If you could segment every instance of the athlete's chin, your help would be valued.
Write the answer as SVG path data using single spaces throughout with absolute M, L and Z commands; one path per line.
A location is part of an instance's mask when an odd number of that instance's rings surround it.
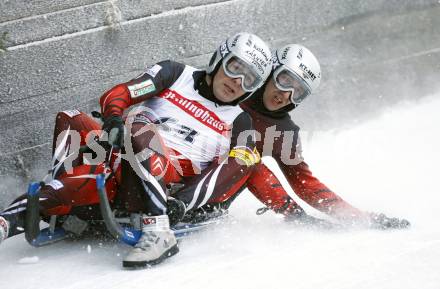
M 226 103 L 232 102 L 238 98 L 234 95 L 225 90 L 224 89 L 217 99 L 218 99 L 223 102 Z
M 278 107 L 275 105 L 270 101 L 265 100 L 264 102 L 265 108 L 269 111 L 273 111 L 278 110 Z

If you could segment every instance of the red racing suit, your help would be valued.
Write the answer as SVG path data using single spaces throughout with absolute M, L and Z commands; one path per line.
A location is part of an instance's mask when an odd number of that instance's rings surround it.
M 339 219 L 354 219 L 368 217 L 366 213 L 352 206 L 336 194 L 314 176 L 301 155 L 301 145 L 299 135 L 299 128 L 291 119 L 287 113 L 280 117 L 272 117 L 257 110 L 254 102 L 258 101 L 258 98 L 253 98 L 240 105 L 244 110 L 250 114 L 253 120 L 253 125 L 257 133 L 257 148 L 263 156 L 270 156 L 275 159 L 290 185 L 294 191 L 300 198 L 313 207 L 323 212 Z M 248 189 L 262 202 L 269 208 L 278 213 L 288 215 L 291 211 L 299 206 L 288 194 L 284 189 L 275 174 L 267 168 L 264 164 L 261 163 L 256 166 L 246 184 Z

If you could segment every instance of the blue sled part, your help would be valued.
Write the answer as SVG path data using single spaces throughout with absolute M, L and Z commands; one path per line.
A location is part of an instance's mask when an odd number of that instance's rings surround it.
M 37 194 L 40 188 L 40 183 L 36 182 L 33 182 L 29 184 L 27 194 L 31 196 L 33 196 Z
M 65 239 L 69 236 L 63 228 L 56 228 L 52 233 L 49 228 L 46 228 L 42 230 L 41 229 L 40 233 L 37 238 L 32 241 L 31 245 L 35 247 L 41 247 L 47 245 L 49 245 Z
M 48 227 L 40 231 L 40 233 L 37 238 L 32 241 L 31 245 L 35 247 L 40 247 L 52 244 L 65 239 L 69 237 L 69 235 L 62 227 L 57 227 L 52 233 Z M 189 235 L 198 231 L 199 231 L 208 226 L 215 223 L 216 221 L 208 221 L 203 223 L 195 224 L 188 224 L 184 223 L 178 224 L 172 228 L 173 231 L 176 237 L 176 239 L 180 240 Z M 124 243 L 128 245 L 133 246 L 137 243 L 140 238 L 142 234 L 142 230 L 135 230 L 135 229 L 126 227 L 124 230 L 125 236 L 120 240 Z
M 105 176 L 104 174 L 100 174 L 96 176 L 96 179 L 97 189 L 100 190 L 104 189 L 105 185 Z
M 175 235 L 176 239 L 180 240 L 189 235 L 196 232 L 201 230 L 210 225 L 214 224 L 218 222 L 218 220 L 211 221 L 206 222 L 193 224 L 194 223 L 181 223 L 176 225 L 171 228 Z M 137 243 L 139 239 L 142 235 L 142 230 L 136 230 L 132 228 L 127 227 L 124 229 L 125 235 L 129 238 L 122 238 L 121 241 L 126 244 L 133 246 Z
M 210 225 L 214 224 L 218 222 L 218 220 L 213 220 L 215 221 L 209 221 L 201 223 L 195 224 L 187 223 L 189 224 L 181 223 L 183 224 L 178 224 L 172 227 L 172 231 L 173 230 L 176 237 L 176 239 L 181 239 L 191 234 L 201 230 Z
M 125 228 L 124 230 L 124 234 L 120 240 L 124 243 L 129 245 L 133 246 L 137 243 L 140 238 L 142 234 L 142 231 L 129 228 Z

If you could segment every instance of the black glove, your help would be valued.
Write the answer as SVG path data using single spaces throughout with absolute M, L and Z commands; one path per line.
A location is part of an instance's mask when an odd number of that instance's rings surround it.
M 185 216 L 186 206 L 184 202 L 178 199 L 172 198 L 174 197 L 169 196 L 167 199 L 167 214 L 169 218 L 170 225 L 172 226 L 178 223 L 183 220 Z
M 121 148 L 123 146 L 124 138 L 124 123 L 121 116 L 117 116 L 113 115 L 108 117 L 104 119 L 104 123 L 102 129 L 108 133 L 108 140 L 109 144 L 117 148 Z
M 370 223 L 370 227 L 374 229 L 379 229 L 383 230 L 392 229 L 404 229 L 409 227 L 410 226 L 410 222 L 409 221 L 405 219 L 393 218 L 388 217 L 384 214 L 377 214 L 373 213 L 371 214 Z

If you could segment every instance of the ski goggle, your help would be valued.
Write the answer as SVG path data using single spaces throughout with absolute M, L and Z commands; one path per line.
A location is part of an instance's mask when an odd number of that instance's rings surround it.
M 255 70 L 253 66 L 244 60 L 238 57 L 233 54 L 230 54 L 222 61 L 223 69 L 226 75 L 231 78 L 241 78 L 241 86 L 245 92 L 252 92 L 256 90 L 262 83 L 262 79 L 259 74 Z
M 308 85 L 302 78 L 298 76 L 298 74 L 284 67 L 275 71 L 273 75 L 273 79 L 276 87 L 283 91 L 289 91 L 291 92 L 290 96 L 290 100 L 292 104 L 299 105 L 309 94 L 310 96 L 311 91 Z

